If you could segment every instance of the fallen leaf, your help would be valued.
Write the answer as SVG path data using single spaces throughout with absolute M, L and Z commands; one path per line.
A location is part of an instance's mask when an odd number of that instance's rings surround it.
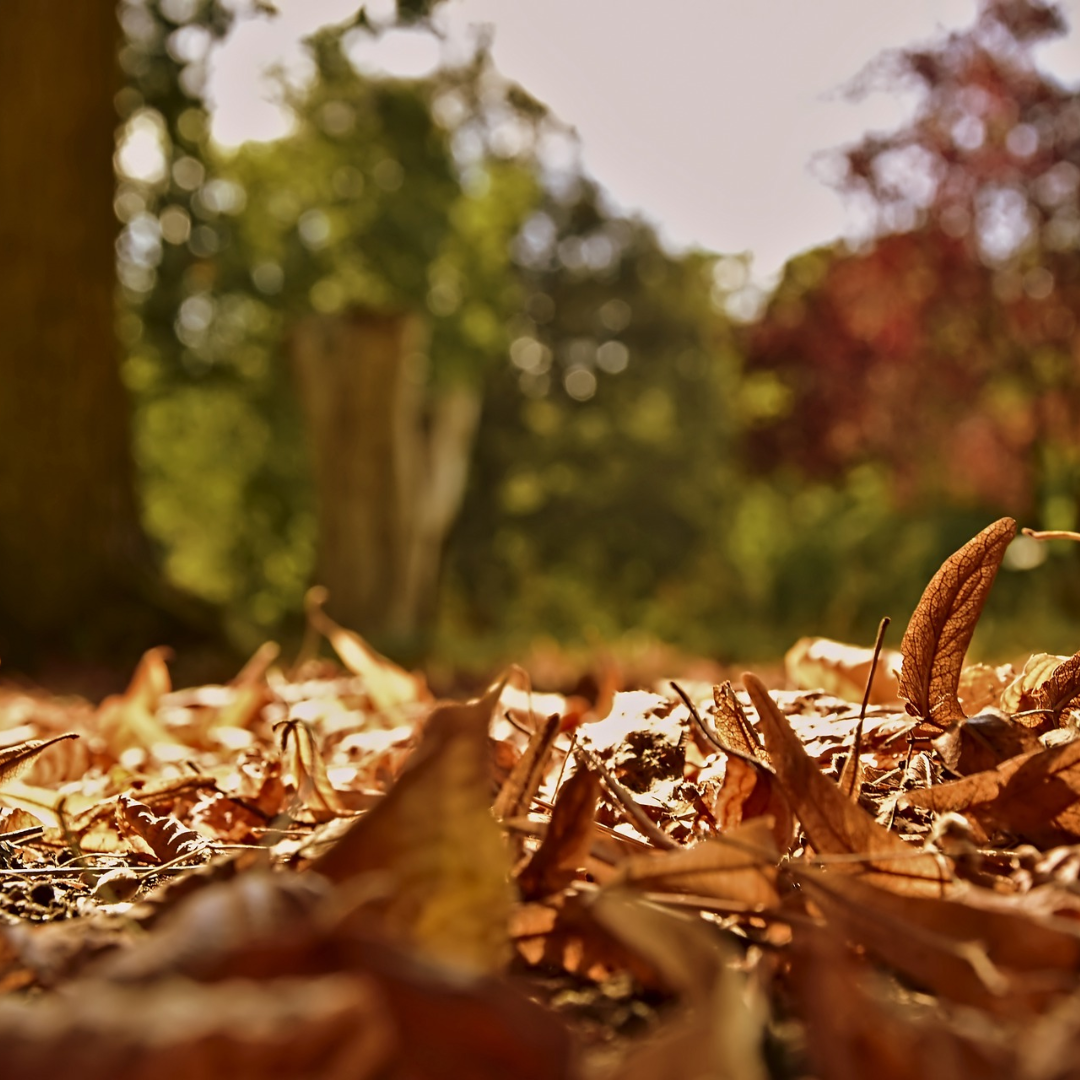
M 347 812 L 338 793 L 330 782 L 325 766 L 309 726 L 301 720 L 289 720 L 280 725 L 280 736 L 286 771 L 291 775 L 296 790 L 295 805 L 291 812 L 301 809 L 310 815 L 311 820 L 321 823 Z
M 730 680 L 713 688 L 714 708 L 714 721 L 717 736 L 723 745 L 743 754 L 752 759 L 763 759 L 765 756 L 758 737 L 732 687 Z
M 1080 652 L 1069 658 L 1065 659 L 1054 668 L 1052 674 L 1032 693 L 1032 708 L 1048 711 L 1055 722 L 1062 711 L 1073 703 L 1080 694 Z
M 308 590 L 305 599 L 305 611 L 310 624 L 329 641 L 346 668 L 363 679 L 365 689 L 377 711 L 393 713 L 403 706 L 425 699 L 427 695 L 426 689 L 420 680 L 371 648 L 359 635 L 340 626 L 322 609 L 329 595 L 325 588 L 317 586 Z
M 51 746 L 64 741 L 81 737 L 76 733 L 70 732 L 45 740 L 29 740 L 0 751 L 0 785 L 16 779 L 27 771 L 38 756 Z
M 800 639 L 784 656 L 785 671 L 790 682 L 799 689 L 822 690 L 847 701 L 858 704 L 862 702 L 873 661 L 874 649 L 847 644 L 825 638 L 810 637 Z M 868 703 L 875 705 L 899 705 L 897 681 L 900 673 L 902 654 L 896 650 L 882 649 Z
M 527 813 L 529 806 L 541 783 L 555 741 L 560 732 L 560 714 L 553 713 L 535 729 L 524 752 L 514 766 L 510 774 L 498 793 L 493 808 L 494 817 L 501 819 Z
M 1017 899 L 967 884 L 946 898 L 904 895 L 878 888 L 862 880 L 804 868 L 794 868 L 792 877 L 800 883 L 807 881 L 822 883 L 834 895 L 859 908 L 887 916 L 901 924 L 915 926 L 961 944 L 978 945 L 994 965 L 1017 972 L 1080 972 L 1080 926 L 1074 920 L 1035 915 L 1025 909 Z
M 840 875 L 806 871 L 796 875 L 803 892 L 837 932 L 874 953 L 879 959 L 924 988 L 962 1004 L 971 1005 L 1001 1016 L 1020 1011 L 1033 1012 L 1045 1004 L 1048 992 L 1065 990 L 1069 983 L 1061 977 L 1050 980 L 1008 970 L 994 965 L 982 940 L 961 940 L 902 917 L 899 907 L 873 906 L 867 889 L 845 889 Z
M 506 959 L 508 944 L 506 924 L 510 901 L 508 859 L 501 832 L 491 813 L 491 785 L 488 750 L 488 730 L 505 678 L 472 703 L 436 705 L 425 726 L 422 739 L 405 770 L 383 800 L 358 820 L 333 847 L 313 862 L 312 869 L 338 884 L 375 872 L 388 873 L 391 889 L 381 915 L 389 931 L 435 958 L 473 970 L 495 970 Z
M 903 803 L 943 813 L 958 812 L 978 824 L 985 840 L 994 829 L 1015 833 L 1035 843 L 1053 844 L 1080 837 L 1080 738 L 1062 745 L 1021 755 L 1003 762 L 995 768 L 954 781 L 908 792 L 903 798 Z
M 150 807 L 123 793 L 117 799 L 116 818 L 122 833 L 138 836 L 162 862 L 170 862 L 187 856 L 208 854 L 210 843 L 205 837 L 184 825 L 174 817 L 155 814 Z
M 1016 522 L 1007 516 L 990 525 L 946 560 L 927 586 L 910 620 L 901 645 L 903 660 L 900 678 L 900 696 L 906 701 L 908 712 L 943 728 L 965 717 L 957 696 L 960 674 L 968 645 L 1005 551 L 1016 532 Z
M 800 927 L 795 937 L 792 970 L 797 1010 L 804 1020 L 808 1050 L 817 1075 L 832 1080 L 911 1080 L 955 1080 L 960 1077 L 978 1077 L 982 1080 L 1010 1080 L 1017 1075 L 1014 1053 L 998 1027 L 979 1017 L 968 1017 L 965 1026 L 950 1027 L 944 1018 L 888 998 L 886 983 L 854 959 L 849 950 L 830 932 L 810 927 Z
M 761 910 L 775 907 L 779 901 L 776 885 L 776 866 L 780 857 L 774 840 L 771 821 L 766 818 L 757 818 L 718 837 L 700 842 L 687 848 L 631 857 L 622 862 L 611 885 L 631 885 L 651 891 L 681 893 L 704 897 L 731 900 L 752 910 Z
M 1001 715 L 995 709 L 957 722 L 932 741 L 946 768 L 959 775 L 967 775 L 995 768 L 999 763 L 1021 754 L 1042 749 L 1038 736 L 1034 730 Z
M 948 888 L 949 876 L 944 863 L 931 853 L 921 852 L 880 825 L 862 808 L 845 797 L 836 784 L 822 774 L 761 682 L 752 673 L 743 673 L 742 680 L 754 704 L 779 783 L 817 852 L 821 854 L 857 854 L 862 856 L 862 862 L 841 861 L 835 864 L 834 872 L 863 874 L 883 887 L 901 891 L 940 895 Z
M 518 885 L 525 900 L 539 899 L 563 889 L 587 863 L 594 832 L 594 819 L 601 791 L 600 776 L 581 764 L 571 778 L 560 788 L 543 841 L 518 878 Z
M 228 981 L 209 986 L 175 979 L 145 987 L 120 987 L 94 982 L 81 985 L 72 996 L 0 1003 L 0 1040 L 4 1047 L 4 1080 L 139 1080 L 150 1075 L 160 1080 L 242 1080 L 260 1077 L 324 1077 L 328 1080 L 363 1080 L 387 1075 L 396 1041 L 381 995 L 371 981 L 357 976 L 331 975 L 306 980 Z

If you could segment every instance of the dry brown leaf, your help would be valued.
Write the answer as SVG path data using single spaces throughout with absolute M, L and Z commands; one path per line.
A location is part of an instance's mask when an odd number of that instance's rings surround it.
M 441 960 L 474 969 L 492 970 L 502 965 L 507 949 L 506 921 L 510 902 L 508 859 L 500 829 L 492 816 L 488 744 L 488 727 L 504 684 L 503 678 L 473 703 L 437 705 L 426 723 L 422 739 L 404 772 L 382 801 L 355 823 L 333 847 L 313 862 L 313 869 L 338 884 L 372 872 L 389 874 L 390 890 L 382 915 L 389 931 Z
M 552 714 L 535 729 L 524 752 L 518 760 L 500 790 L 493 806 L 493 813 L 498 820 L 528 812 L 529 806 L 541 783 L 555 741 L 560 731 L 560 714 Z
M 612 885 L 625 884 L 657 892 L 673 892 L 729 900 L 759 910 L 775 907 L 779 901 L 776 885 L 776 867 L 780 856 L 773 837 L 772 822 L 766 818 L 757 818 L 720 836 L 683 849 L 631 857 L 622 863 Z
M 209 853 L 210 842 L 200 834 L 185 826 L 174 817 L 155 814 L 150 807 L 125 794 L 121 794 L 117 799 L 116 819 L 122 833 L 139 837 L 162 862 L 171 862 L 182 857 Z
M 743 823 L 762 817 L 770 818 L 772 825 L 772 834 L 775 845 L 780 851 L 787 851 L 794 837 L 794 819 L 791 808 L 778 783 L 775 775 L 769 767 L 757 761 L 730 754 L 725 758 L 723 778 L 709 809 L 716 827 L 722 832 L 728 832 Z M 758 755 L 765 757 L 764 750 L 758 749 Z
M 1016 1075 L 1014 1056 L 1007 1042 L 1000 1038 L 1000 1028 L 968 1016 L 964 1029 L 949 1027 L 939 1012 L 931 1015 L 886 997 L 886 984 L 875 985 L 870 974 L 830 932 L 800 927 L 796 935 L 792 970 L 797 1008 L 804 1020 L 809 1053 L 816 1070 L 814 1074 L 831 1080 L 911 1080 L 956 1080 L 965 1076 L 985 1080 L 1012 1080 Z
M 873 661 L 874 649 L 851 645 L 820 637 L 801 638 L 784 656 L 785 670 L 791 685 L 803 690 L 822 690 L 844 700 L 858 704 L 862 702 Z M 903 654 L 895 650 L 882 649 L 868 702 L 872 705 L 899 705 L 897 682 Z
M 1018 755 L 1042 749 L 1038 736 L 1034 730 L 990 711 L 958 722 L 932 741 L 947 769 L 960 775 L 967 775 L 995 768 L 1000 763 Z
M 601 791 L 600 776 L 582 764 L 559 791 L 543 842 L 518 878 L 518 885 L 525 900 L 539 899 L 565 888 L 588 860 L 594 832 L 594 819 Z
M 323 760 L 310 729 L 304 721 L 290 720 L 281 724 L 281 743 L 286 772 L 291 775 L 296 790 L 295 805 L 289 811 L 295 815 L 301 809 L 315 822 L 322 823 L 347 812 L 338 793 L 329 780 Z
M 155 717 L 162 697 L 170 692 L 171 680 L 166 662 L 173 652 L 165 646 L 149 649 L 142 657 L 124 694 L 106 697 L 98 708 L 96 724 L 111 754 L 118 759 L 125 750 L 135 747 L 149 748 L 155 745 L 176 742 Z
M 393 713 L 403 706 L 428 699 L 427 690 L 422 681 L 377 652 L 359 635 L 340 626 L 322 609 L 329 595 L 325 588 L 317 586 L 308 590 L 305 600 L 306 614 L 310 624 L 329 641 L 346 668 L 363 679 L 365 689 L 377 711 Z
M 864 862 L 836 862 L 834 872 L 863 874 L 883 887 L 911 893 L 942 895 L 948 887 L 949 875 L 943 862 L 935 855 L 919 851 L 880 825 L 861 807 L 847 799 L 836 785 L 822 774 L 761 682 L 752 673 L 743 673 L 742 680 L 758 712 L 760 725 L 775 769 L 777 779 L 817 852 L 821 854 L 860 854 Z
M 955 781 L 909 792 L 903 798 L 904 803 L 942 813 L 958 811 L 980 826 L 983 841 L 995 830 L 1009 831 L 1036 843 L 1055 844 L 1080 837 L 1080 738 L 1059 746 L 1018 756 L 1003 762 L 994 769 L 974 774 Z
M 1017 972 L 995 966 L 981 940 L 960 940 L 905 918 L 906 910 L 897 907 L 873 906 L 866 890 L 846 889 L 840 875 L 808 872 L 797 875 L 804 894 L 839 933 L 874 953 L 882 961 L 911 979 L 915 984 L 957 1002 L 981 1008 L 999 1016 L 1019 1011 L 1033 1011 L 1045 1004 L 1049 993 L 1063 991 L 1067 984 L 1058 971 L 1047 977 L 1041 973 Z
M 70 732 L 45 740 L 29 740 L 0 751 L 0 785 L 16 779 L 27 771 L 40 754 L 54 744 L 81 737 L 76 733 Z
M 801 883 L 807 879 L 824 882 L 830 892 L 857 907 L 887 916 L 902 924 L 915 926 L 962 944 L 979 945 L 993 965 L 1018 972 L 1080 972 L 1080 928 L 1074 920 L 1034 914 L 1024 909 L 1017 899 L 970 885 L 960 888 L 949 898 L 907 896 L 877 888 L 859 879 L 831 874 L 824 877 L 820 871 L 796 869 L 793 876 Z
M 1055 721 L 1062 711 L 1073 703 L 1080 694 L 1080 651 L 1069 658 L 1064 660 L 1055 667 L 1052 673 L 1032 694 L 1032 708 L 1049 711 Z
M 752 759 L 764 759 L 765 755 L 754 730 L 737 698 L 729 680 L 713 688 L 713 694 L 715 710 L 714 719 L 717 734 L 722 744 Z
M 943 728 L 965 717 L 957 696 L 960 674 L 970 640 L 1005 551 L 1016 532 L 1016 522 L 1007 516 L 990 525 L 946 560 L 927 586 L 910 620 L 901 645 L 903 660 L 900 678 L 900 695 L 907 703 L 908 712 Z

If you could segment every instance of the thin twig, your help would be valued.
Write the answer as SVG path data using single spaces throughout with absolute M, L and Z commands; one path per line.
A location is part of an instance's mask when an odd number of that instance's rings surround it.
M 844 770 L 845 774 L 851 773 L 846 794 L 850 800 L 855 797 L 858 783 L 859 761 L 862 749 L 862 742 L 865 718 L 874 678 L 883 643 L 885 633 L 891 621 L 886 615 L 880 621 L 875 642 L 871 663 L 866 682 L 857 727 L 855 731 L 851 753 Z M 842 781 L 841 788 L 845 787 Z
M 1076 541 L 1080 541 L 1080 532 L 1064 530 L 1046 530 L 1040 531 L 1031 529 L 1026 527 L 1022 529 L 1022 534 L 1036 540 L 1045 540 L 1064 539 Z

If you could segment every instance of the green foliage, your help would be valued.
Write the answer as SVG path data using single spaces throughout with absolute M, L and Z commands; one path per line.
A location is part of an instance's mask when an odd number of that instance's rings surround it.
M 463 381 L 484 387 L 484 413 L 465 508 L 451 539 L 439 626 L 443 642 L 495 643 L 505 656 L 541 633 L 565 642 L 609 640 L 632 629 L 728 658 L 774 656 L 803 633 L 869 641 L 883 613 L 902 624 L 941 559 L 1003 511 L 1044 527 L 1075 528 L 1080 477 L 1075 370 L 1077 251 L 1048 244 L 1021 251 L 1014 263 L 989 264 L 940 206 L 862 253 L 829 247 L 794 258 L 764 315 L 748 328 L 730 325 L 718 259 L 705 253 L 670 254 L 647 224 L 614 212 L 575 170 L 553 174 L 536 148 L 553 123 L 540 103 L 499 82 L 483 53 L 470 66 L 415 83 L 361 77 L 345 59 L 342 27 L 312 38 L 318 78 L 291 102 L 297 124 L 289 138 L 224 154 L 210 144 L 198 87 L 202 51 L 227 25 L 227 9 L 205 0 L 185 26 L 170 21 L 158 5 L 128 0 L 124 65 L 132 83 L 121 98 L 128 129 L 155 130 L 166 157 L 159 174 L 120 177 L 123 374 L 132 392 L 146 521 L 175 580 L 229 609 L 238 636 L 252 641 L 298 611 L 314 554 L 313 494 L 287 359 L 289 326 L 311 311 L 330 314 L 358 307 L 423 313 L 429 341 L 413 358 L 430 395 Z M 1039 646 L 1069 650 L 1064 613 L 1080 610 L 1080 578 L 1074 554 L 1053 554 L 1036 573 L 1004 571 L 979 638 L 998 652 L 1030 638 L 1028 619 L 1051 628 Z M 1039 221 L 1057 236 L 1068 209 L 1059 201 Z M 1054 95 L 1021 105 L 1046 109 L 1073 107 Z M 513 122 L 517 149 L 505 149 L 498 125 Z M 1033 199 L 1046 187 L 1035 174 L 1023 180 Z M 401 17 L 422 16 L 427 4 L 401 4 Z

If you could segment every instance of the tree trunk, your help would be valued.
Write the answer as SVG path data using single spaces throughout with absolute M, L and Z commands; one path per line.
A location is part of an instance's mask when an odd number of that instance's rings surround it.
M 460 507 L 479 415 L 479 394 L 462 387 L 427 401 L 420 361 L 424 335 L 418 318 L 355 310 L 343 317 L 310 317 L 292 331 L 292 354 L 309 436 L 318 502 L 319 539 L 316 577 L 330 592 L 329 607 L 339 621 L 377 639 L 410 645 L 430 624 L 434 611 L 441 559 L 446 536 Z
M 130 458 L 127 396 L 120 379 L 114 337 L 114 152 L 118 27 L 112 0 L 2 0 L 0 10 L 0 246 L 7 269 L 0 294 L 0 654 L 7 669 L 36 670 L 55 655 L 108 654 L 117 663 L 152 641 L 133 584 L 150 571 L 149 552 L 138 521 Z

